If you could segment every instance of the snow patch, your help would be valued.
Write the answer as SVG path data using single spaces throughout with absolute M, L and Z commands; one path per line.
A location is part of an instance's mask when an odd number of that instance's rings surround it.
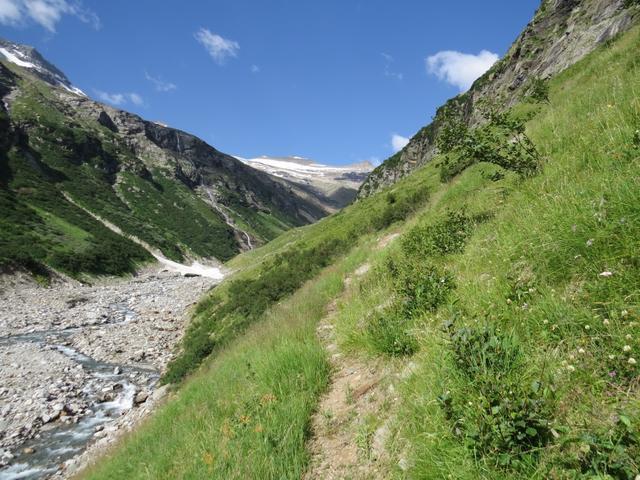
M 217 280 L 221 280 L 225 277 L 220 268 L 203 265 L 196 261 L 195 261 L 189 266 L 172 261 L 156 253 L 152 253 L 154 257 L 168 269 L 172 271 L 180 273 L 184 275 L 188 274 L 197 275 Z

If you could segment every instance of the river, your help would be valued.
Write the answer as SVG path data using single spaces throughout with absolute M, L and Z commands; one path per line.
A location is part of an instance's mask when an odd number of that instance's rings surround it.
M 170 359 L 188 320 L 190 307 L 224 276 L 218 268 L 197 266 L 193 269 L 167 264 L 150 268 L 130 279 L 105 279 L 91 286 L 71 282 L 59 283 L 49 288 L 39 287 L 25 278 L 4 278 L 0 288 L 0 397 L 0 480 L 18 479 L 65 478 L 87 461 L 95 446 L 106 446 L 115 440 L 120 432 L 133 428 L 140 417 L 149 412 L 163 390 L 157 388 L 158 378 Z M 203 273 L 210 276 L 183 276 L 179 273 Z

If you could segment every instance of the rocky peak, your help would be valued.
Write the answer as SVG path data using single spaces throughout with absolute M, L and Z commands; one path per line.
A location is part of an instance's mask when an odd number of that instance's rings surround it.
M 4 39 L 0 38 L 0 58 L 27 69 L 39 78 L 52 86 L 61 87 L 68 91 L 77 95 L 86 96 L 81 90 L 73 85 L 63 72 L 49 62 L 34 48 L 30 46 L 14 43 Z

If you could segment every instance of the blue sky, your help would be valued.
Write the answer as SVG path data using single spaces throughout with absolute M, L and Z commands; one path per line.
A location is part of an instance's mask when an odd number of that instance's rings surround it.
M 382 161 L 429 121 L 438 106 L 467 87 L 470 81 L 504 53 L 535 12 L 539 0 L 434 1 L 418 0 L 217 0 L 213 1 L 133 0 L 0 0 L 0 37 L 32 45 L 67 74 L 71 81 L 91 96 L 143 116 L 195 134 L 223 152 L 246 157 L 265 155 L 299 155 L 330 164 L 344 164 L 364 160 Z

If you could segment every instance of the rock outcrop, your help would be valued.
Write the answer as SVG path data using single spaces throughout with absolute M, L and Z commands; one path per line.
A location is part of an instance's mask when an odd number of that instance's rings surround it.
M 632 26 L 640 13 L 637 3 L 621 0 L 543 0 L 533 19 L 516 40 L 505 56 L 473 84 L 470 90 L 448 101 L 447 105 L 456 109 L 468 124 L 473 126 L 482 120 L 477 108 L 477 102 L 481 99 L 500 99 L 501 104 L 509 108 L 528 92 L 534 79 L 548 79 L 574 64 L 596 48 Z M 371 173 L 358 192 L 358 198 L 366 197 L 391 185 L 412 171 L 430 161 L 436 153 L 436 141 L 441 124 L 443 111 L 441 107 L 436 114 L 432 123 L 421 129 L 411 140 L 404 149 L 388 159 Z

